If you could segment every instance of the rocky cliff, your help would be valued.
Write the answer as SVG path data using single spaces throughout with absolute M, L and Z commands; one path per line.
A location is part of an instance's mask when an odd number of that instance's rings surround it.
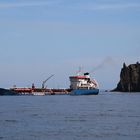
M 132 64 L 128 66 L 127 67 L 125 63 L 124 62 L 123 67 L 120 74 L 120 80 L 117 86 L 113 91 L 129 92 L 140 92 L 140 64 L 138 61 L 136 64 Z

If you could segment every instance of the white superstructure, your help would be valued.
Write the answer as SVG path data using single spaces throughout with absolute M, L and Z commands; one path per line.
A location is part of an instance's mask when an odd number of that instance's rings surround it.
M 93 79 L 92 81 L 90 78 L 89 73 L 84 73 L 84 75 L 71 76 L 70 79 L 70 88 L 73 89 L 80 89 L 84 88 L 89 89 L 93 89 L 98 87 L 98 85 L 96 81 L 96 80 Z

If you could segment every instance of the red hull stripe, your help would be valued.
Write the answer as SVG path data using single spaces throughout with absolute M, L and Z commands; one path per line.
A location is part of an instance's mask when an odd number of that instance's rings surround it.
M 80 79 L 84 79 L 88 77 L 84 76 L 71 76 L 70 78 Z

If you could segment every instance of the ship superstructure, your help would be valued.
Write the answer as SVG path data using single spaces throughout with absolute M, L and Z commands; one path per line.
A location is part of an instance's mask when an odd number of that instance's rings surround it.
M 83 74 L 79 74 L 75 76 L 71 76 L 69 77 L 70 79 L 70 89 L 72 89 L 72 90 L 71 94 L 78 95 L 86 95 L 97 94 L 99 93 L 98 84 L 95 79 L 93 79 L 91 80 L 89 73 L 85 73 Z

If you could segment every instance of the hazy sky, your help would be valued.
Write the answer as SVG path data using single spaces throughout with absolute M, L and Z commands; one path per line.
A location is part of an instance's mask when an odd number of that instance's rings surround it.
M 119 80 L 119 76 L 123 61 L 127 64 L 135 63 L 140 60 L 140 0 L 5 0 L 1 0 L 0 3 L 0 78 L 0 87 L 8 88 L 14 85 L 26 87 L 31 85 L 33 82 L 37 86 L 41 86 L 42 81 L 44 80 L 52 74 L 56 75 L 48 81 L 47 86 L 57 88 L 69 87 L 69 76 L 75 74 L 80 66 L 82 67 L 83 71 L 92 71 L 91 76 L 95 78 L 102 89 L 110 89 L 114 88 Z

